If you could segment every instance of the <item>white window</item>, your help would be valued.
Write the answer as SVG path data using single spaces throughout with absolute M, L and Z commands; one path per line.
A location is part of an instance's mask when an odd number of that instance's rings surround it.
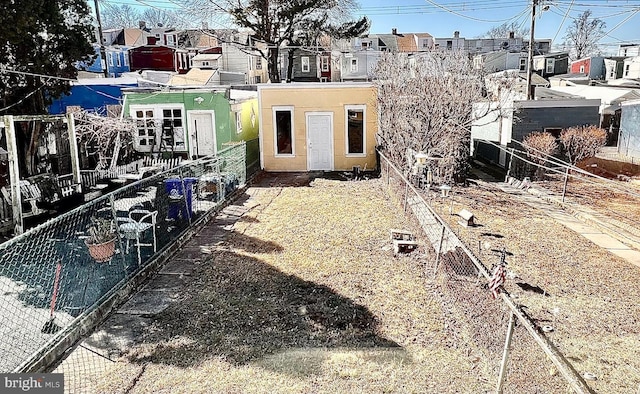
M 125 67 L 128 67 L 129 65 L 128 51 L 127 53 L 123 53 L 123 63 Z
M 362 49 L 366 49 L 371 47 L 371 42 L 368 41 L 364 41 L 361 43 Z
M 143 109 L 145 108 L 136 109 L 132 106 L 130 109 L 131 117 L 135 120 L 137 131 L 135 138 L 136 138 L 136 145 L 143 151 L 151 151 L 157 143 L 156 138 L 156 123 L 153 108 Z
M 519 70 L 522 71 L 526 71 L 527 69 L 527 58 L 520 58 Z
M 108 54 L 107 52 L 108 64 L 110 67 L 114 66 L 114 62 L 113 55 L 115 55 L 111 52 L 109 52 Z
M 257 76 L 255 76 L 254 79 L 254 83 L 261 83 L 261 76 L 259 75 Z
M 580 73 L 584 73 L 585 71 L 585 66 L 583 65 L 581 65 L 579 71 Z
M 554 73 L 555 59 L 551 58 L 547 58 L 549 59 L 546 59 L 546 65 L 545 72 L 548 74 Z
M 291 157 L 295 155 L 295 141 L 293 115 L 293 107 L 273 107 L 274 142 L 275 150 L 275 156 L 284 156 Z
M 422 48 L 424 49 L 428 49 L 430 46 L 430 40 L 428 39 L 423 39 L 422 42 Z
M 322 56 L 321 59 L 321 71 L 324 72 L 328 72 L 329 70 L 329 57 L 327 56 Z
M 210 65 L 210 62 L 208 61 L 202 61 L 202 66 L 205 67 Z
M 309 57 L 301 57 L 301 71 L 304 72 L 309 72 L 310 70 L 310 66 Z
M 256 70 L 262 70 L 262 57 L 258 57 L 260 56 L 256 57 Z
M 238 133 L 238 134 L 242 132 L 242 111 L 240 110 L 235 113 L 236 127 L 236 133 Z
M 176 45 L 175 44 L 175 36 L 171 34 L 170 35 L 166 35 L 167 45 L 172 46 Z
M 122 54 L 123 53 L 119 52 L 114 55 L 116 55 L 116 59 L 117 67 L 121 67 L 122 63 L 121 65 L 121 56 Z
M 350 61 L 350 72 L 357 72 L 358 70 L 358 59 L 356 58 L 352 58 Z
M 629 76 L 630 66 L 631 65 L 627 64 L 625 66 L 625 77 Z
M 345 108 L 345 122 L 346 128 L 345 132 L 346 148 L 346 155 L 354 157 L 362 157 L 366 156 L 366 105 L 347 105 Z
M 182 151 L 186 150 L 183 122 L 183 116 L 184 112 L 182 107 L 172 106 L 161 107 L 149 106 L 130 106 L 130 112 L 131 116 L 136 122 L 137 130 L 135 143 L 136 147 L 139 151 Z

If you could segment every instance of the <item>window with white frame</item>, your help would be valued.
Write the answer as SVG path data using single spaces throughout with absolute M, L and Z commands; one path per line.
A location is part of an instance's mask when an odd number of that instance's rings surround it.
M 129 65 L 128 51 L 127 53 L 123 53 L 123 63 L 125 67 L 128 67 Z
M 351 58 L 350 61 L 350 72 L 357 72 L 358 70 L 358 59 L 356 58 Z
M 146 105 L 142 106 L 130 106 L 130 115 L 135 120 L 137 130 L 135 144 L 140 151 L 146 151 L 159 150 L 160 147 L 167 151 L 177 150 L 183 152 L 186 148 L 183 123 L 183 116 L 184 112 L 181 107 L 173 106 L 153 106 Z
M 166 35 L 166 37 L 167 45 L 172 46 L 174 46 L 176 41 L 175 38 L 176 37 L 172 34 L 168 34 L 170 35 Z
M 527 67 L 527 58 L 520 58 L 519 70 L 522 71 L 526 71 Z
M 321 71 L 324 72 L 328 72 L 329 70 L 330 61 L 328 56 L 321 56 Z
M 625 67 L 625 77 L 629 76 L 630 69 L 630 65 L 628 64 L 626 64 Z
M 346 156 L 364 156 L 366 153 L 365 149 L 366 131 L 365 121 L 366 117 L 366 105 L 350 105 L 345 106 L 346 142 Z
M 371 47 L 371 42 L 367 41 L 362 41 L 361 44 L 362 49 L 366 49 Z
M 242 111 L 240 110 L 236 112 L 235 113 L 236 129 L 236 133 L 238 133 L 238 134 L 242 132 Z
M 121 67 L 122 63 L 121 65 L 121 57 L 122 53 L 120 52 L 119 52 L 115 54 L 116 56 L 116 61 L 117 67 Z
M 256 70 L 262 70 L 262 57 L 258 56 L 257 58 L 256 56 Z
M 275 140 L 275 156 L 293 156 L 294 152 L 294 142 L 293 117 L 293 107 L 273 107 L 274 136 Z
M 585 71 L 585 66 L 583 65 L 581 65 L 579 71 L 580 73 L 584 73 Z
M 301 57 L 301 71 L 304 72 L 309 72 L 310 70 L 310 61 L 309 57 Z
M 546 59 L 546 63 L 545 72 L 548 74 L 554 73 L 555 59 L 551 58 L 547 58 L 549 59 Z
M 110 52 L 108 53 L 107 54 L 108 62 L 109 66 L 114 66 L 114 61 L 113 59 L 114 53 Z
M 182 116 L 183 112 L 181 108 L 162 108 L 162 134 L 161 136 L 164 146 L 168 148 L 173 148 L 177 150 L 183 150 L 186 148 L 185 144 L 183 122 Z
M 142 108 L 138 109 L 130 108 L 131 117 L 135 120 L 137 131 L 135 138 L 136 138 L 136 145 L 143 150 L 151 151 L 153 146 L 156 145 L 156 125 L 154 111 L 152 108 L 146 109 Z

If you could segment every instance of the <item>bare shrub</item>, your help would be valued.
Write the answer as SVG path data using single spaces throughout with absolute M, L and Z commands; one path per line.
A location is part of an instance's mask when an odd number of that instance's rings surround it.
M 533 162 L 543 167 L 547 161 L 547 157 L 556 154 L 559 150 L 559 146 L 556 138 L 551 134 L 547 132 L 535 132 L 526 136 L 523 141 L 523 144 L 527 152 L 528 158 Z M 540 167 L 536 167 L 535 175 L 538 179 L 544 175 L 544 169 Z
M 583 159 L 595 156 L 600 148 L 606 144 L 606 130 L 590 125 L 587 126 L 581 126 L 571 127 L 562 131 L 560 135 L 560 140 L 563 146 L 564 151 L 570 163 L 574 165 Z
M 378 87 L 378 109 L 380 116 L 380 125 L 377 137 L 378 144 L 385 154 L 407 174 L 413 164 L 411 152 L 424 152 L 430 156 L 441 158 L 432 164 L 432 170 L 441 176 L 435 182 L 461 182 L 467 177 L 471 123 L 491 111 L 499 110 L 500 106 L 486 106 L 487 110 L 480 114 L 473 112 L 474 103 L 489 101 L 487 91 L 487 82 L 483 71 L 474 68 L 472 63 L 464 53 L 456 51 L 439 52 L 435 51 L 416 54 L 412 56 L 401 53 L 384 53 L 374 71 L 374 79 Z

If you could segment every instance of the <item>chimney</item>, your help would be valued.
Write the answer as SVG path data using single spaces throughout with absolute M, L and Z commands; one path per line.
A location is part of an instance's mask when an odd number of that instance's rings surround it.
M 397 28 L 392 28 L 392 33 L 393 35 L 397 35 Z
M 512 31 L 510 31 L 509 34 L 509 39 L 514 39 L 515 37 L 515 33 Z
M 460 32 L 458 31 L 454 31 L 454 38 L 459 38 L 460 34 Z
M 143 30 L 146 28 L 146 22 L 144 21 L 139 21 L 139 27 L 142 31 Z

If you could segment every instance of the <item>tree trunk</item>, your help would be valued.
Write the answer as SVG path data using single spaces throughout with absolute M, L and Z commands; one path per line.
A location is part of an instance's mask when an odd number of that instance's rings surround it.
M 288 55 L 287 74 L 287 82 L 291 82 L 292 81 L 293 71 L 293 67 L 294 53 L 295 49 L 289 47 L 288 51 Z
M 268 68 L 269 78 L 272 83 L 280 83 L 280 78 L 278 66 L 279 48 L 275 46 L 268 48 Z

